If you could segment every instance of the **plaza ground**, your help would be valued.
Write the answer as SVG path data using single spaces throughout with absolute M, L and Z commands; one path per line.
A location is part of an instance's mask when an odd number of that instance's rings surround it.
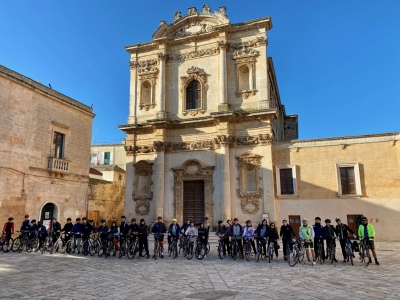
M 399 299 L 400 291 L 400 243 L 377 243 L 380 266 L 372 264 L 367 268 L 357 260 L 353 266 L 341 262 L 314 266 L 300 265 L 291 268 L 283 261 L 269 263 L 265 261 L 255 262 L 253 256 L 251 261 L 226 259 L 220 260 L 217 256 L 215 244 L 212 244 L 211 251 L 207 258 L 201 261 L 194 258 L 189 261 L 181 255 L 175 260 L 165 255 L 164 259 L 139 259 L 129 260 L 125 258 L 112 257 L 108 258 L 59 254 L 0 253 L 1 299 L 155 299 L 220 299 L 339 299 Z M 342 256 L 338 253 L 339 262 Z

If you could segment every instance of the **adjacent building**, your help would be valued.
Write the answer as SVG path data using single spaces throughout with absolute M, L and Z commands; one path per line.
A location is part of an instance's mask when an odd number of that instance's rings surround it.
M 91 149 L 91 159 L 90 163 L 91 167 L 111 166 L 115 165 L 125 170 L 126 166 L 126 156 L 124 148 L 125 144 L 124 140 L 122 144 L 92 144 Z
M 199 223 L 207 215 L 214 225 L 219 219 L 226 220 L 237 216 L 241 222 L 249 219 L 256 223 L 265 218 L 279 223 L 286 218 L 297 229 L 303 217 L 309 217 L 311 224 L 316 216 L 333 219 L 338 216 L 351 227 L 356 228 L 362 215 L 366 215 L 375 226 L 378 240 L 400 240 L 400 233 L 386 230 L 394 227 L 400 215 L 400 156 L 399 133 L 306 140 L 298 140 L 298 115 L 287 115 L 280 98 L 272 57 L 268 57 L 268 32 L 272 27 L 272 19 L 267 17 L 232 25 L 223 6 L 213 13 L 208 5 L 203 5 L 201 12 L 192 6 L 186 15 L 176 12 L 171 23 L 161 21 L 150 42 L 127 46 L 126 50 L 130 55 L 130 104 L 127 124 L 118 127 L 126 133 L 126 175 L 125 214 L 129 217 L 134 216 L 143 217 L 148 223 L 162 215 L 168 224 L 174 216 L 181 220 L 190 218 Z
M 89 176 L 89 164 L 92 123 L 94 116 L 92 108 L 5 67 L 0 66 L 0 106 L 1 110 L 0 127 L 0 220 L 5 220 L 12 215 L 18 221 L 23 219 L 25 213 L 30 214 L 30 219 L 49 220 L 54 216 L 62 221 L 69 217 L 85 216 L 87 212 L 87 201 Z

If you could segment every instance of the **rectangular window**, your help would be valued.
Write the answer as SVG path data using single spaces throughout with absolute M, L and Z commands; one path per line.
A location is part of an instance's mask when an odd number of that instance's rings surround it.
M 110 165 L 111 161 L 110 160 L 110 156 L 111 158 L 110 152 L 104 152 L 104 165 Z
M 56 158 L 60 158 L 60 159 L 64 158 L 64 149 L 65 135 L 57 132 L 54 132 L 53 141 L 53 156 Z
M 340 176 L 342 192 L 343 195 L 350 194 L 355 194 L 357 193 L 356 188 L 355 174 L 354 167 L 340 167 Z
M 292 168 L 284 168 L 286 169 L 281 169 L 279 170 L 280 174 L 280 178 L 281 192 L 282 195 L 290 195 L 294 194 L 293 177 L 292 172 Z

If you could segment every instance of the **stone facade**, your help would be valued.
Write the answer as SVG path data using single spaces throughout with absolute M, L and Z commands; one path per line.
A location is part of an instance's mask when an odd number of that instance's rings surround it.
M 94 221 L 95 225 L 100 226 L 99 222 L 104 218 L 110 226 L 112 221 L 120 222 L 120 218 L 124 213 L 125 178 L 125 171 L 117 166 L 110 166 L 108 167 L 98 167 L 97 169 L 101 171 L 104 174 L 109 172 L 112 177 L 112 180 L 96 179 L 90 178 L 89 182 L 88 213 Z
M 283 141 L 285 137 L 284 126 L 286 115 L 280 100 L 272 59 L 267 56 L 267 31 L 272 28 L 271 18 L 267 17 L 238 24 L 231 24 L 227 16 L 225 7 L 220 7 L 218 12 L 211 13 L 207 4 L 201 13 L 192 7 L 184 17 L 179 11 L 174 16 L 171 25 L 162 20 L 151 42 L 127 46 L 126 50 L 131 54 L 130 107 L 128 124 L 119 126 L 127 135 L 125 149 L 127 155 L 125 209 L 126 214 L 140 214 L 149 222 L 161 215 L 168 221 L 174 217 L 181 219 L 190 215 L 187 199 L 187 182 L 201 181 L 201 196 L 203 203 L 194 203 L 212 222 L 238 216 L 241 220 L 248 219 L 259 220 L 261 213 L 268 212 L 274 219 L 274 198 L 272 181 L 266 180 L 272 177 L 272 140 Z
M 0 190 L 0 220 L 6 220 L 10 216 L 14 217 L 17 224 L 22 221 L 25 213 L 29 213 L 32 219 L 40 219 L 54 216 L 63 221 L 68 217 L 85 216 L 87 208 L 88 176 L 92 120 L 94 116 L 91 108 L 24 76 L 0 65 L 0 106 L 1 110 L 0 127 Z M 58 133 L 58 142 L 54 145 L 55 133 Z

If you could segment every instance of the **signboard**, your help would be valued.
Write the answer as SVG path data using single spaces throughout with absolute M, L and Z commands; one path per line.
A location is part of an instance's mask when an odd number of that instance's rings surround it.
M 269 224 L 269 213 L 263 213 L 262 216 L 262 220 L 266 219 L 267 220 L 267 224 Z
M 45 217 L 43 218 L 47 219 L 50 219 L 50 212 L 45 212 Z
M 43 220 L 43 224 L 46 228 L 47 231 L 50 231 L 50 224 L 51 220 Z

